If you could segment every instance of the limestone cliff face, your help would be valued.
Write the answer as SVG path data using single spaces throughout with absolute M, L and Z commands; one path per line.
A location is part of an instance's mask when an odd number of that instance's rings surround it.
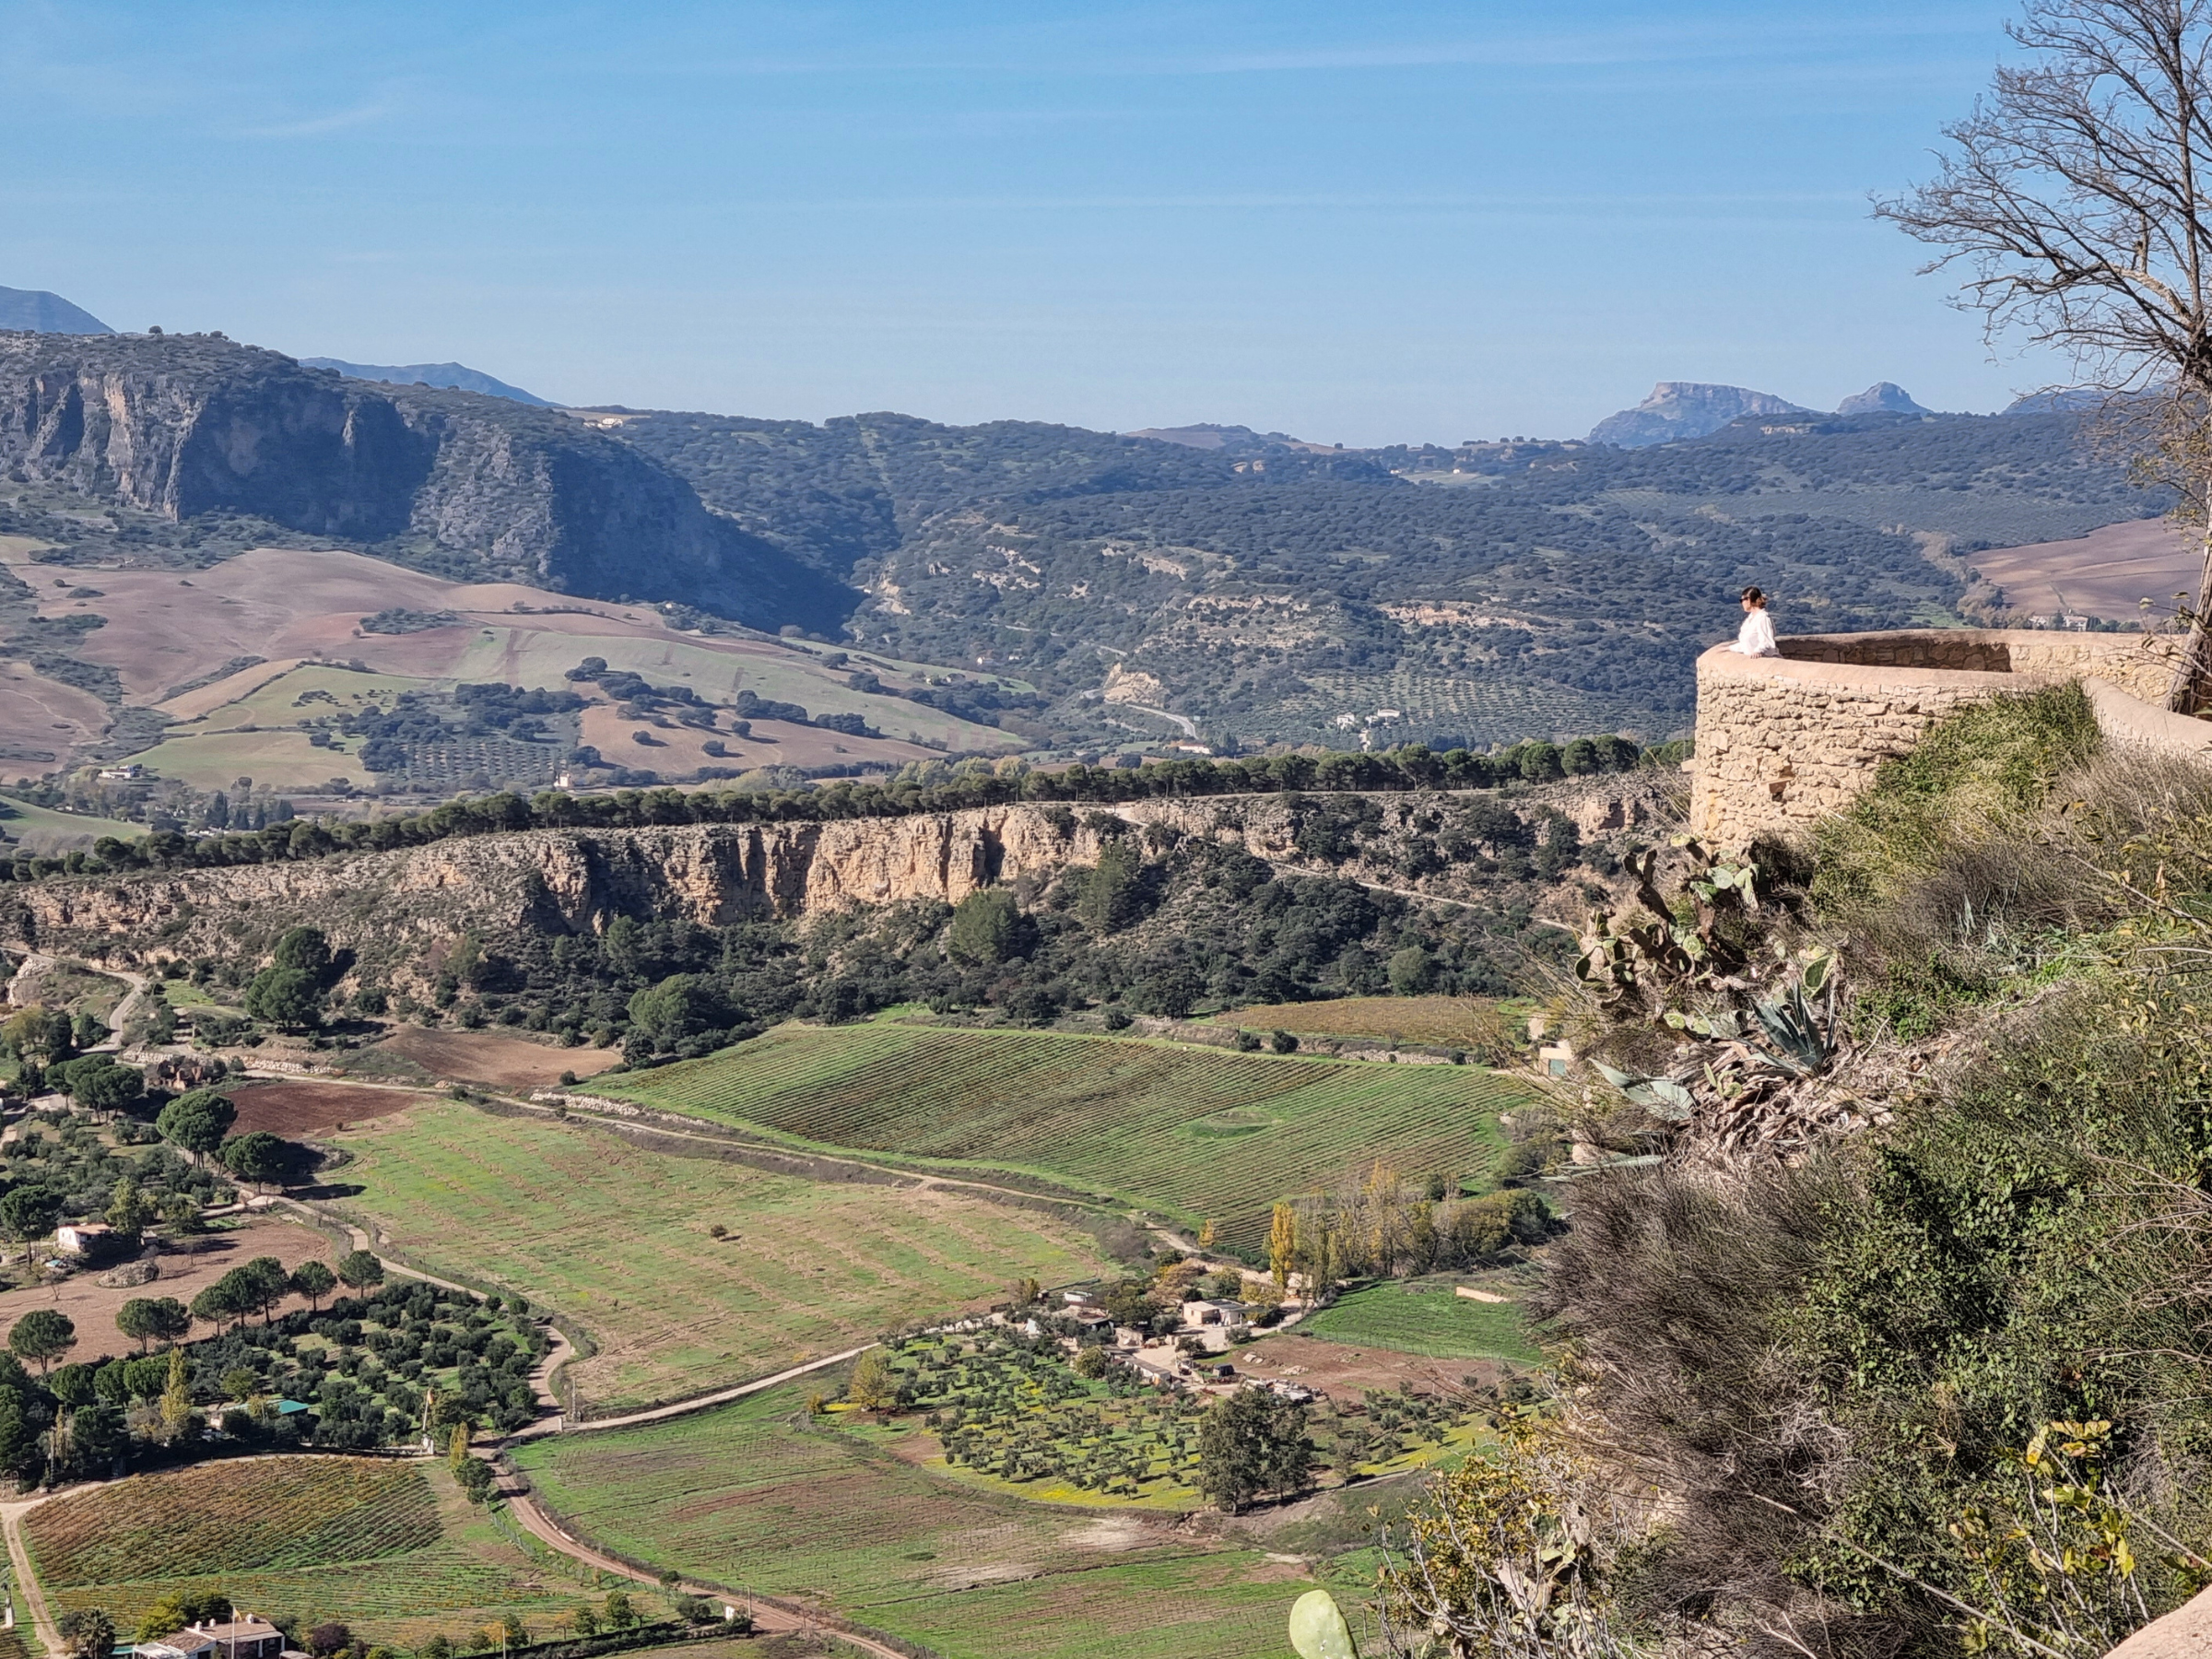
M 1102 843 L 1096 830 L 1018 806 L 898 819 L 609 830 L 546 830 L 462 840 L 397 853 L 348 854 L 308 862 L 65 881 L 0 890 L 0 934 L 8 942 L 121 964 L 208 954 L 229 955 L 301 922 L 323 927 L 335 945 L 398 984 L 429 978 L 447 946 L 467 931 L 493 939 L 518 932 L 595 934 L 618 916 L 680 918 L 711 927 L 749 920 L 804 919 L 851 907 L 923 899 L 954 904 L 979 887 L 1096 862 Z M 1182 821 L 1187 831 L 1214 832 L 1222 802 L 1162 802 L 1118 809 L 1131 820 Z
M 298 530 L 371 542 L 418 536 L 478 561 L 477 574 L 589 595 L 680 600 L 762 626 L 834 627 L 858 596 L 707 510 L 688 483 L 639 451 L 560 413 L 474 394 L 357 381 L 214 336 L 61 335 L 0 332 L 0 467 L 180 520 L 217 511 L 253 514 Z
M 1267 862 L 1398 888 L 1411 881 L 1388 863 L 1311 866 L 1295 847 L 1296 810 L 1278 795 L 1161 800 L 1086 809 L 1016 805 L 903 818 L 606 830 L 538 830 L 452 841 L 398 853 L 343 854 L 314 861 L 0 886 L 0 943 L 125 967 L 174 958 L 259 956 L 285 927 L 319 926 L 371 977 L 400 988 L 428 986 L 454 941 L 471 932 L 493 947 L 515 937 L 600 934 L 618 916 L 680 919 L 712 928 L 750 921 L 804 921 L 850 909 L 925 900 L 954 905 L 977 889 L 1097 864 L 1109 832 L 1130 834 L 1140 848 L 1182 836 L 1231 841 Z M 1552 791 L 1536 811 L 1562 813 L 1599 839 L 1648 821 L 1651 782 L 1609 780 Z M 1382 818 L 1398 827 L 1436 811 L 1446 796 L 1382 796 Z M 1455 902 L 1450 872 L 1421 884 L 1435 896 Z

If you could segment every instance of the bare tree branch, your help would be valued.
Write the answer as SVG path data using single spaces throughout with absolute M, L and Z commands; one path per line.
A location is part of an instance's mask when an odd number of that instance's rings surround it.
M 1948 126 L 1936 176 L 1907 195 L 1877 203 L 1876 213 L 1940 252 L 1923 270 L 1962 269 L 1961 304 L 1983 312 L 1986 337 L 2015 336 L 2066 354 L 2079 383 L 2104 391 L 2114 425 L 2133 438 L 2137 475 L 2177 489 L 2177 518 L 2198 528 L 2203 554 L 2198 593 L 2169 697 L 2171 708 L 2192 708 L 2212 664 L 2212 0 L 2032 0 L 2008 32 L 2029 60 L 1997 69 L 1991 90 L 1966 118 Z

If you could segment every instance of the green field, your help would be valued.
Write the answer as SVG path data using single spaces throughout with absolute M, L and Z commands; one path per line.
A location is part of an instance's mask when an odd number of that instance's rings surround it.
M 152 1604 L 170 1593 L 220 1591 L 239 1605 L 272 1616 L 341 1620 L 372 1643 L 413 1646 L 441 1631 L 454 1641 L 512 1611 L 541 1629 L 570 1611 L 589 1594 L 584 1571 L 519 1539 L 486 1512 L 471 1512 L 442 1465 L 326 1456 L 252 1459 L 146 1476 L 66 1494 L 30 1510 L 22 1523 L 35 1570 L 57 1614 L 79 1607 L 102 1607 L 126 1634 Z
M 289 670 L 207 714 L 205 728 L 213 731 L 229 730 L 249 723 L 265 727 L 296 725 L 334 715 L 356 712 L 371 700 L 388 704 L 398 693 L 423 689 L 435 682 L 419 678 L 349 669 L 324 664 L 310 664 Z
M 560 688 L 563 673 L 588 653 L 603 657 L 612 667 L 639 673 L 656 684 L 687 683 L 704 700 L 726 705 L 743 688 L 768 700 L 794 701 L 815 714 L 854 712 L 888 738 L 924 738 L 965 752 L 989 753 L 1020 747 L 1022 741 L 996 728 L 974 724 L 909 700 L 853 690 L 841 674 L 826 669 L 798 652 L 758 645 L 732 648 L 670 632 L 641 637 L 625 632 L 572 634 L 524 622 L 478 627 L 452 673 L 458 680 L 501 680 L 519 685 Z
M 1456 1296 L 1450 1283 L 1391 1281 L 1352 1292 L 1304 1320 L 1297 1326 L 1301 1335 L 1352 1346 L 1390 1349 L 1428 1358 L 1495 1358 L 1538 1363 L 1543 1358 L 1527 1335 L 1518 1303 L 1486 1303 Z
M 1061 1509 L 1001 1498 L 941 1480 L 859 1438 L 808 1423 L 797 1389 L 783 1389 L 713 1411 L 648 1427 L 529 1442 L 515 1453 L 543 1500 L 595 1541 L 651 1564 L 674 1566 L 746 1589 L 809 1598 L 859 1622 L 926 1645 L 947 1659 L 1281 1659 L 1289 1605 L 1311 1583 L 1293 1566 L 1178 1533 L 1164 1516 Z
M 179 780 L 201 791 L 228 790 L 238 776 L 251 776 L 258 785 L 281 791 L 305 791 L 321 788 L 335 778 L 347 778 L 358 787 L 372 780 L 351 749 L 359 747 L 358 740 L 345 739 L 346 747 L 319 748 L 311 745 L 304 731 L 295 730 L 221 731 L 197 735 L 176 735 L 128 758 L 164 779 Z M 135 828 L 133 834 L 145 834 L 143 826 Z
M 998 1300 L 1025 1275 L 1052 1286 L 1091 1278 L 1112 1269 L 1088 1234 L 1044 1214 L 938 1189 L 809 1181 L 733 1163 L 647 1151 L 604 1131 L 544 1120 L 496 1116 L 442 1100 L 361 1124 L 338 1137 L 356 1159 L 343 1178 L 364 1188 L 346 1207 L 387 1236 L 395 1254 L 422 1268 L 515 1290 L 581 1323 L 599 1350 L 572 1368 L 584 1404 L 599 1410 L 680 1396 L 762 1375 L 872 1339 L 883 1329 Z
M 1155 1042 L 1032 1032 L 943 1030 L 887 1022 L 825 1029 L 787 1027 L 712 1056 L 595 1086 L 595 1091 L 754 1128 L 808 1147 L 856 1148 L 940 1167 L 1036 1174 L 1075 1190 L 1159 1209 L 1191 1226 L 1212 1218 L 1224 1247 L 1252 1254 L 1262 1247 L 1275 1200 L 1352 1179 L 1377 1158 L 1406 1172 L 1481 1177 L 1501 1142 L 1495 1120 L 1520 1097 L 1507 1080 L 1475 1066 L 1406 1066 L 1255 1054 Z
M 45 856 L 55 856 L 73 850 L 88 849 L 96 840 L 106 835 L 128 841 L 147 834 L 147 825 L 53 810 L 10 798 L 4 803 L 5 816 L 0 816 L 0 830 L 25 852 Z

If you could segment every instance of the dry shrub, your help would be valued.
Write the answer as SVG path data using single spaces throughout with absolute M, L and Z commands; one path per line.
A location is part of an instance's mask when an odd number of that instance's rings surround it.
M 1780 1572 L 1793 1517 L 1841 1445 L 1819 1410 L 1814 1379 L 1785 1351 L 1779 1324 L 1819 1256 L 1824 1206 L 1835 1197 L 1835 1181 L 1824 1166 L 1745 1177 L 1702 1167 L 1681 1166 L 1593 1178 L 1578 1184 L 1572 1232 L 1554 1245 L 1531 1310 L 1570 1346 L 1575 1428 L 1627 1494 L 1664 1493 L 1665 1571 L 1647 1575 L 1647 1614 L 1699 1617 L 1733 1605 L 1788 1603 L 1794 1593 Z

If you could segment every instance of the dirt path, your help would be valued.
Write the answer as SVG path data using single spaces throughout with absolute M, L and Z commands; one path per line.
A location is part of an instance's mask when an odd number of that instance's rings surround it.
M 852 1360 L 876 1346 L 872 1342 L 771 1375 L 700 1396 L 613 1418 L 568 1424 L 561 1417 L 526 1426 L 508 1438 L 511 1443 L 561 1433 L 583 1433 L 611 1430 L 664 1420 L 709 1408 L 770 1389 L 794 1379 Z
M 815 1618 L 770 1603 L 742 1597 L 733 1604 L 724 1590 L 686 1581 L 677 1586 L 680 1592 L 701 1595 L 724 1605 L 741 1605 L 749 1610 L 755 1630 L 765 1634 L 830 1635 L 841 1643 L 884 1659 L 904 1659 L 896 1649 L 863 1635 L 844 1630 L 830 1621 Z M 531 1533 L 553 1549 L 591 1567 L 643 1584 L 658 1584 L 653 1577 L 599 1551 L 563 1530 L 524 1492 L 506 1491 L 510 1512 Z
M 37 1580 L 21 1531 L 21 1515 L 55 1494 L 48 1493 L 33 1499 L 0 1504 L 0 1530 L 4 1530 L 6 1544 L 21 1602 L 28 1612 L 35 1634 L 53 1659 L 64 1659 L 67 1652 Z

